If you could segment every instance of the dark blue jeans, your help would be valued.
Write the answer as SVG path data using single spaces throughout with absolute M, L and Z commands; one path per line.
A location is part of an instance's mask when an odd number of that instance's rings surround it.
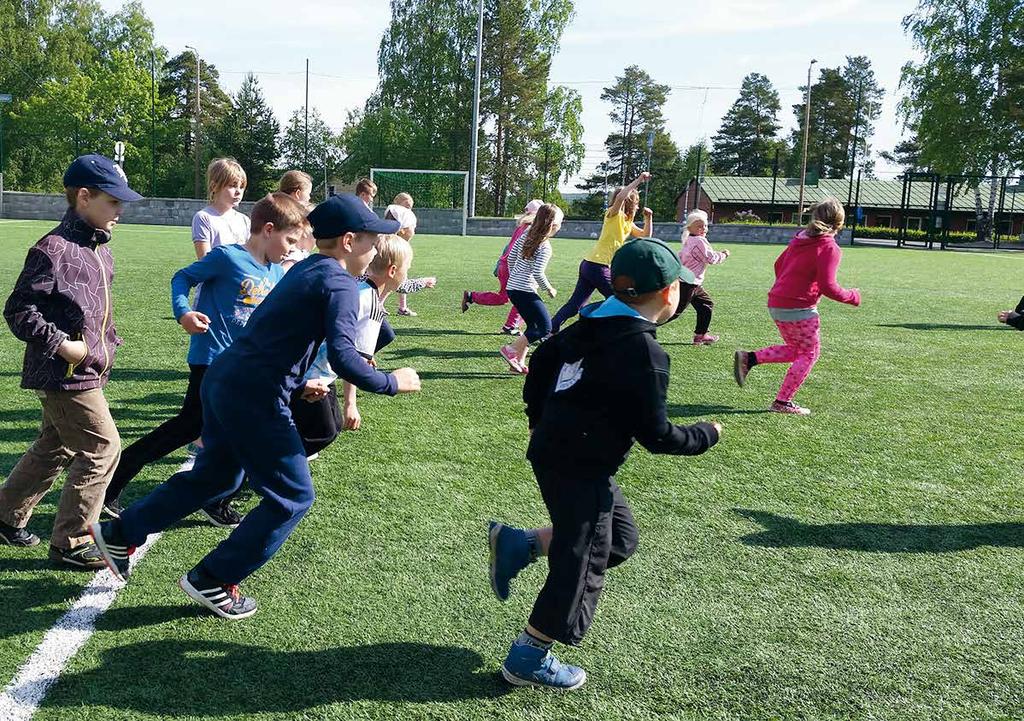
M 238 489 L 245 473 L 251 487 L 261 498 L 259 505 L 245 516 L 241 524 L 202 560 L 201 565 L 208 574 L 225 584 L 237 584 L 266 563 L 277 551 L 314 502 L 314 491 L 304 448 L 289 411 L 270 389 L 262 389 L 260 393 L 244 392 L 220 372 L 215 363 L 206 375 L 201 390 L 203 413 L 203 451 L 198 455 L 193 470 L 177 473 L 123 512 L 120 523 L 122 533 L 129 545 L 141 545 L 149 534 L 161 531 L 204 506 L 227 497 Z M 229 373 L 239 373 L 238 369 L 227 369 Z
M 512 290 L 507 291 L 512 303 L 527 324 L 525 335 L 530 342 L 536 342 L 544 338 L 551 333 L 552 325 L 551 319 L 546 306 L 537 293 L 528 291 Z
M 578 280 L 572 295 L 569 299 L 556 314 L 552 322 L 552 331 L 557 333 L 563 323 L 578 314 L 580 310 L 587 302 L 595 290 L 599 291 L 606 299 L 613 294 L 611 284 L 610 267 L 584 260 L 580 262 Z

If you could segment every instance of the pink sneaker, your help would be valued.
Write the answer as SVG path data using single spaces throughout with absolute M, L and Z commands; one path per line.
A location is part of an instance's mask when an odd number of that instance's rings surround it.
M 501 356 L 506 360 L 512 371 L 521 374 L 524 372 L 524 368 L 518 358 L 516 351 L 510 345 L 504 345 L 500 350 Z
M 709 334 L 705 333 L 706 334 L 695 334 L 693 338 L 693 345 L 709 345 L 716 342 L 721 338 L 718 336 Z
M 775 400 L 768 409 L 771 412 L 804 416 L 812 414 L 810 409 L 802 407 L 791 401 L 783 401 Z

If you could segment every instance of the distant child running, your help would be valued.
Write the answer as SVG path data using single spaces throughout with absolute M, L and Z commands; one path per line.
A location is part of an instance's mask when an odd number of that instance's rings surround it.
M 302 237 L 306 230 L 306 208 L 285 193 L 274 193 L 259 201 L 252 210 L 252 232 L 245 244 L 219 245 L 199 260 L 175 273 L 171 281 L 172 310 L 175 318 L 190 337 L 188 357 L 189 381 L 180 412 L 126 448 L 107 491 L 104 506 L 108 516 L 118 517 L 123 510 L 119 498 L 125 488 L 143 468 L 199 437 L 203 427 L 203 412 L 200 390 L 203 379 L 212 361 L 229 347 L 242 331 L 251 315 L 285 274 L 280 262 Z M 214 526 L 234 528 L 242 518 L 225 500 L 201 509 Z M 192 310 L 189 302 L 189 291 L 201 283 L 204 289 Z
M 694 281 L 680 283 L 680 304 L 677 312 L 682 313 L 689 304 L 693 306 L 697 316 L 693 340 L 694 345 L 709 345 L 719 340 L 719 336 L 708 334 L 714 303 L 702 285 L 707 266 L 722 263 L 730 254 L 729 249 L 719 252 L 713 250 L 706 237 L 708 214 L 701 210 L 695 210 L 688 214 L 685 228 L 682 234 L 682 246 L 679 255 L 682 264 L 694 274 Z
M 102 557 L 87 531 L 100 515 L 104 494 L 121 452 L 120 438 L 103 392 L 121 340 L 115 330 L 111 288 L 115 265 L 108 244 L 124 204 L 142 197 L 130 188 L 122 169 L 100 154 L 78 157 L 67 170 L 63 180 L 68 207 L 60 224 L 29 249 L 24 266 L 4 307 L 4 318 L 15 336 L 26 343 L 20 387 L 35 391 L 42 408 L 42 422 L 38 437 L 0 485 L 0 543 L 23 547 L 36 546 L 41 540 L 26 528 L 35 508 L 66 468 L 68 474 L 61 491 L 50 539 L 49 558 L 62 565 L 87 569 L 102 568 Z
M 129 554 L 152 533 L 158 532 L 200 508 L 232 494 L 240 487 L 244 473 L 261 500 L 232 533 L 178 580 L 187 596 L 222 618 L 233 620 L 249 617 L 258 610 L 254 599 L 240 594 L 238 584 L 271 559 L 313 504 L 314 492 L 304 446 L 292 420 L 288 404 L 325 339 L 328 359 L 336 374 L 367 391 L 391 395 L 419 390 L 419 377 L 411 367 L 384 374 L 369 365 L 353 346 L 359 294 L 354 276 L 365 271 L 382 237 L 398 230 L 398 222 L 381 220 L 354 195 L 332 196 L 308 215 L 320 252 L 294 266 L 254 312 L 239 337 L 211 363 L 201 388 L 204 446 L 192 470 L 177 473 L 144 498 L 125 509 L 120 518 L 91 526 L 90 531 L 114 576 L 124 578 L 129 572 Z
M 743 386 L 750 368 L 765 363 L 790 363 L 781 387 L 769 411 L 800 415 L 810 415 L 810 410 L 796 404 L 793 399 L 820 355 L 820 322 L 817 305 L 821 295 L 853 306 L 860 306 L 861 296 L 858 289 L 846 290 L 837 283 L 836 274 L 841 258 L 841 251 L 835 239 L 846 221 L 842 205 L 835 198 L 828 198 L 810 207 L 811 219 L 806 229 L 798 233 L 775 262 L 776 280 L 768 295 L 769 313 L 785 343 L 755 351 L 737 350 L 734 359 L 734 377 L 739 386 Z
M 201 259 L 214 248 L 222 245 L 241 244 L 248 239 L 250 226 L 249 219 L 237 210 L 247 185 L 246 173 L 234 158 L 217 158 L 209 164 L 206 175 L 209 205 L 195 214 L 192 223 L 192 235 L 197 261 Z
M 413 199 L 410 194 L 403 192 L 396 195 L 392 204 L 387 206 L 384 216 L 385 219 L 397 220 L 400 224 L 400 228 L 396 235 L 410 243 L 415 234 L 418 220 L 413 210 Z M 398 286 L 399 302 L 398 315 L 417 317 L 417 313 L 409 308 L 407 297 L 409 293 L 414 293 L 427 288 L 432 288 L 436 286 L 437 277 L 422 277 L 424 278 L 408 279 Z
M 521 234 L 510 251 L 508 260 L 510 272 L 507 288 L 508 295 L 514 306 L 528 325 L 525 334 L 515 339 L 512 344 L 503 346 L 500 352 L 513 373 L 528 373 L 526 358 L 530 344 L 539 342 L 551 334 L 551 319 L 546 306 L 537 291 L 541 288 L 553 299 L 558 294 L 546 276 L 546 268 L 552 256 L 552 249 L 549 239 L 559 231 L 563 218 L 563 210 L 552 204 L 544 204 L 537 211 L 533 222 L 525 233 Z
M 542 556 L 548 557 L 548 574 L 525 628 L 513 642 L 500 671 L 509 683 L 567 690 L 578 688 L 587 680 L 584 669 L 563 664 L 550 652 L 554 642 L 579 645 L 593 620 L 607 570 L 625 562 L 637 548 L 638 534 L 631 510 L 614 478 L 636 440 L 651 453 L 697 456 L 718 442 L 722 428 L 715 422 L 676 427 L 667 419 L 666 398 L 669 380 L 669 358 L 656 339 L 656 326 L 670 319 L 678 303 L 681 265 L 676 254 L 661 241 L 643 238 L 624 245 L 610 262 L 614 297 L 582 309 L 581 320 L 544 342 L 535 352 L 523 392 L 530 432 L 528 453 L 552 526 L 524 531 L 492 521 L 489 532 L 491 585 L 500 600 L 508 599 L 512 579 L 525 567 Z
M 644 172 L 629 185 L 617 191 L 610 207 L 606 211 L 600 236 L 590 251 L 580 263 L 578 281 L 571 297 L 557 313 L 552 321 L 552 332 L 557 333 L 566 320 L 575 316 L 596 290 L 606 298 L 612 295 L 609 265 L 614 254 L 630 237 L 647 237 L 651 235 L 653 214 L 649 208 L 643 208 L 644 224 L 642 229 L 632 222 L 641 201 L 637 188 L 651 177 L 650 173 Z
M 490 306 L 501 306 L 510 302 L 507 292 L 507 284 L 509 276 L 508 256 L 516 241 L 525 233 L 532 223 L 536 213 L 545 202 L 539 199 L 533 199 L 527 203 L 524 209 L 524 214 L 517 219 L 517 226 L 501 255 L 495 267 L 494 272 L 499 281 L 500 287 L 498 292 L 463 291 L 461 309 L 464 314 L 472 303 Z M 501 330 L 505 334 L 516 336 L 520 334 L 518 328 L 521 317 L 513 305 Z

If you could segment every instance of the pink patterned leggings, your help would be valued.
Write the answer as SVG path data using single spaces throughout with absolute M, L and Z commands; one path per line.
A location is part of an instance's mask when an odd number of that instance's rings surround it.
M 820 354 L 820 317 L 815 317 L 797 321 L 774 321 L 785 344 L 772 346 L 755 351 L 756 363 L 792 363 L 787 371 L 777 396 L 777 400 L 787 402 L 792 400 L 807 377 Z

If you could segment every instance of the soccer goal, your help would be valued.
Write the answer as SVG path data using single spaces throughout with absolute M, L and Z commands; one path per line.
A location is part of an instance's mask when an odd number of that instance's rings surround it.
M 429 228 L 431 233 L 466 235 L 468 198 L 468 171 L 415 170 L 411 169 L 370 168 L 370 179 L 377 185 L 376 206 L 387 207 L 398 193 L 406 192 L 413 197 L 415 212 L 419 221 L 419 226 Z

